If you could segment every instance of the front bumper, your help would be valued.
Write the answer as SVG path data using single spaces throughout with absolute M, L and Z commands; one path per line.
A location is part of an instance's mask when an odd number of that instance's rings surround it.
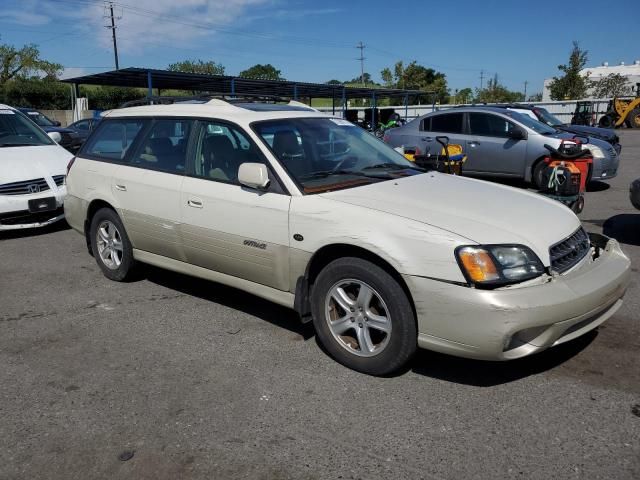
M 597 157 L 599 158 L 594 158 L 591 180 L 607 180 L 616 177 L 617 175 L 619 164 L 619 155 L 614 157 L 606 158 Z
M 43 192 L 27 195 L 5 196 L 0 196 L 0 231 L 42 227 L 52 224 L 64 218 L 63 203 L 66 192 L 66 186 L 64 185 Z M 29 212 L 29 201 L 32 200 L 48 198 L 49 197 L 55 197 L 55 209 L 50 211 L 34 212 Z
M 597 259 L 589 257 L 568 273 L 554 277 L 546 276 L 523 284 L 492 290 L 475 289 L 422 277 L 404 276 L 412 294 L 417 312 L 420 347 L 464 357 L 487 360 L 508 360 L 523 357 L 576 338 L 597 327 L 614 314 L 620 306 L 630 278 L 630 261 L 621 250 L 617 241 L 610 238 Z

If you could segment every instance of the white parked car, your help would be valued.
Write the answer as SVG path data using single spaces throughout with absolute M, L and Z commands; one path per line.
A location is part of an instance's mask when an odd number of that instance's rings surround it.
M 66 192 L 65 179 L 66 167 L 73 156 L 53 140 L 60 140 L 60 133 L 52 132 L 50 137 L 22 113 L 8 106 L 0 104 L 0 231 L 45 226 L 64 218 L 63 203 Z
M 476 359 L 507 360 L 522 357 L 571 340 L 597 327 L 619 310 L 629 278 L 630 262 L 614 239 L 587 234 L 571 210 L 559 203 L 525 191 L 482 181 L 423 171 L 371 135 L 350 123 L 295 105 L 239 104 L 215 101 L 134 107 L 109 112 L 91 135 L 69 170 L 65 210 L 70 226 L 84 234 L 100 268 L 109 279 L 124 280 L 139 261 L 236 287 L 296 310 L 303 319 L 312 318 L 319 339 L 334 358 L 353 369 L 372 374 L 387 374 L 403 367 L 418 347 Z

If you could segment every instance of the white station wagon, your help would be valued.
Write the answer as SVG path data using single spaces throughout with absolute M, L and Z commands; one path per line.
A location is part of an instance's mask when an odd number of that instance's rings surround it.
M 421 171 L 381 141 L 350 123 L 298 105 L 229 102 L 217 100 L 124 108 L 107 113 L 74 160 L 67 178 L 66 221 L 84 235 L 98 264 L 107 277 L 121 282 L 139 261 L 229 285 L 297 310 L 303 320 L 312 319 L 320 341 L 331 355 L 346 366 L 365 373 L 383 375 L 400 369 L 420 347 L 465 357 L 490 360 L 507 360 L 522 357 L 571 340 L 597 327 L 618 311 L 629 279 L 630 263 L 615 240 L 585 233 L 576 215 L 560 203 L 517 189 L 477 180 Z

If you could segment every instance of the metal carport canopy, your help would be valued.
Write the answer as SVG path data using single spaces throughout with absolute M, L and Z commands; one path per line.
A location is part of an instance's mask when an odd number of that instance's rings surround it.
M 404 97 L 406 103 L 409 97 L 427 95 L 431 92 L 415 90 L 351 87 L 340 85 L 287 81 L 251 79 L 230 76 L 187 73 L 163 70 L 132 67 L 62 80 L 64 83 L 76 84 L 147 88 L 150 93 L 152 88 L 196 91 L 224 95 L 258 95 L 269 97 L 294 98 L 325 98 L 342 99 L 371 98 L 375 99 L 397 97 Z

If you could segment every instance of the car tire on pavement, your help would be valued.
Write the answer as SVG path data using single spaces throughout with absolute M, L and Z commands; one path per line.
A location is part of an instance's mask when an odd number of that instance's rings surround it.
M 130 277 L 135 265 L 135 261 L 133 257 L 132 246 L 121 220 L 114 210 L 107 208 L 101 208 L 92 218 L 90 230 L 92 251 L 98 265 L 106 277 L 115 281 L 123 281 Z
M 539 160 L 535 165 L 534 169 L 533 169 L 531 182 L 535 188 L 540 189 L 542 188 L 543 176 L 544 171 L 547 166 L 544 160 Z
M 406 293 L 395 278 L 377 265 L 359 258 L 345 257 L 329 263 L 319 274 L 312 288 L 311 302 L 314 326 L 319 339 L 330 355 L 345 366 L 357 371 L 373 375 L 388 375 L 403 367 L 417 350 L 417 327 L 412 307 Z

